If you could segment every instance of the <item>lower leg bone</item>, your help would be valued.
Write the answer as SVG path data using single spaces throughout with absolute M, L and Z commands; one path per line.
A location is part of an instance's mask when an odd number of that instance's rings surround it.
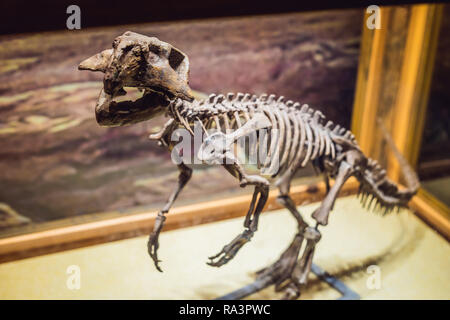
M 316 244 L 320 240 L 321 236 L 318 230 L 311 227 L 305 229 L 304 236 L 307 241 L 303 254 L 296 267 L 293 272 L 292 277 L 295 283 L 299 285 L 303 285 L 307 283 L 308 276 L 311 269 L 312 261 L 314 254 Z
M 295 266 L 296 265 L 300 249 L 304 239 L 303 234 L 300 232 L 295 235 L 295 236 L 292 242 L 289 247 L 285 250 L 278 260 L 272 265 L 257 272 L 258 279 L 269 278 L 273 284 L 274 282 L 277 292 L 279 287 L 285 280 L 289 279 Z
M 177 188 L 174 191 L 169 198 L 169 199 L 163 209 L 159 212 L 155 222 L 153 230 L 149 237 L 148 246 L 148 252 L 154 262 L 155 266 L 158 271 L 163 272 L 159 266 L 160 261 L 157 255 L 157 251 L 159 247 L 159 235 L 163 227 L 165 219 L 166 219 L 165 215 L 170 209 L 176 199 L 181 191 L 190 179 L 192 172 L 193 171 L 182 162 L 178 167 L 180 171 Z
M 298 224 L 298 229 L 301 230 L 308 226 L 304 220 L 300 213 L 297 209 L 295 204 L 291 197 L 287 194 L 282 194 L 277 197 L 277 202 L 278 202 L 282 205 L 289 210 L 289 212 L 293 215 L 296 220 Z
M 340 190 L 346 181 L 353 173 L 352 168 L 349 164 L 343 161 L 340 165 L 338 171 L 335 182 L 325 197 L 320 206 L 311 216 L 316 220 L 318 224 L 324 225 L 328 225 L 328 218 L 329 214 L 333 207 L 336 199 Z
M 275 291 L 280 291 L 284 282 L 290 278 L 297 261 L 300 249 L 304 239 L 304 232 L 308 225 L 303 219 L 300 213 L 297 209 L 292 199 L 289 195 L 289 184 L 283 184 L 279 186 L 281 194 L 277 197 L 277 201 L 289 210 L 296 220 L 298 224 L 298 231 L 289 247 L 287 248 L 276 262 L 270 266 L 257 272 L 259 280 L 266 278 L 270 278 L 270 282 L 275 283 Z

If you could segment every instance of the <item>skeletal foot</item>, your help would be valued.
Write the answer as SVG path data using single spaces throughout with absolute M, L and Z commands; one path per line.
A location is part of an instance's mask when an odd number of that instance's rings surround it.
M 158 260 L 157 251 L 159 247 L 159 239 L 158 241 L 159 236 L 159 232 L 152 232 L 150 235 L 148 242 L 148 252 L 153 261 L 156 268 L 159 272 L 162 272 L 162 270 L 159 266 L 159 262 L 162 260 Z
M 257 272 L 257 276 L 258 280 L 265 278 L 269 278 L 271 282 L 275 284 L 275 290 L 279 291 L 280 286 L 287 280 L 290 279 L 298 258 L 300 249 L 303 241 L 303 235 L 299 232 L 294 238 L 291 244 L 280 257 L 276 262 L 269 266 Z
M 245 230 L 243 233 L 238 236 L 227 245 L 223 247 L 223 249 L 217 254 L 208 258 L 211 260 L 206 264 L 216 267 L 219 267 L 225 264 L 232 259 L 233 259 L 236 254 L 242 247 L 245 243 L 249 242 L 254 233 L 249 230 Z M 219 259 L 215 262 L 214 259 Z

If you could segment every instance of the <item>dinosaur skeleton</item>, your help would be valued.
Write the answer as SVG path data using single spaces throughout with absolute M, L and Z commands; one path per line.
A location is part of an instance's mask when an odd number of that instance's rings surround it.
M 375 160 L 369 159 L 363 154 L 351 132 L 330 121 L 326 122 L 323 114 L 307 106 L 274 95 L 226 94 L 212 95 L 201 101 L 195 100 L 188 84 L 189 61 L 186 55 L 171 45 L 156 39 L 131 32 L 127 32 L 113 40 L 113 49 L 106 50 L 82 62 L 78 68 L 82 70 L 100 71 L 104 73 L 104 86 L 98 99 L 95 111 L 98 124 L 105 126 L 121 126 L 147 120 L 164 113 L 169 119 L 159 133 L 150 135 L 150 139 L 156 140 L 170 152 L 176 147 L 171 138 L 173 131 L 183 127 L 194 136 L 194 125 L 199 122 L 207 135 L 198 153 L 198 159 L 208 162 L 219 163 L 231 174 L 238 179 L 241 187 L 252 185 L 255 189 L 244 223 L 244 231 L 223 248 L 217 255 L 210 257 L 209 265 L 219 267 L 231 260 L 245 243 L 249 242 L 258 227 L 258 220 L 268 197 L 270 184 L 277 186 L 281 190 L 277 200 L 286 207 L 297 221 L 298 230 L 291 244 L 275 263 L 258 273 L 258 278 L 268 280 L 275 285 L 276 290 L 283 290 L 287 299 L 297 298 L 300 294 L 300 287 L 307 282 L 316 245 L 320 240 L 319 226 L 328 225 L 328 218 L 340 190 L 347 179 L 353 176 L 360 182 L 359 192 L 363 204 L 385 213 L 406 205 L 419 187 L 417 176 L 398 152 L 389 136 L 385 137 L 404 170 L 408 188 L 400 189 L 386 177 L 386 173 Z M 316 222 L 316 226 L 310 226 L 306 223 L 289 194 L 291 181 L 296 171 L 309 163 L 324 175 L 327 188 L 326 197 L 312 215 Z M 159 245 L 158 237 L 170 208 L 191 177 L 192 169 L 182 162 L 177 166 L 180 172 L 177 185 L 163 209 L 159 212 L 148 243 L 148 249 L 157 269 L 161 272 L 157 252 Z M 256 134 L 258 142 L 249 147 L 253 153 L 262 147 L 267 149 L 267 157 L 258 160 L 257 166 L 270 174 L 248 174 L 232 150 L 238 139 L 250 134 Z M 127 94 L 123 87 L 138 87 L 144 92 L 142 97 L 134 101 L 128 100 L 116 102 L 114 98 Z M 335 179 L 330 187 L 329 178 Z M 268 134 L 261 134 L 264 129 Z

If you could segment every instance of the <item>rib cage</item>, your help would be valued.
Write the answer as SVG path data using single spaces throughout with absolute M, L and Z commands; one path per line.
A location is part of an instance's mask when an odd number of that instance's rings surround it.
M 258 96 L 240 93 L 236 94 L 230 93 L 226 96 L 212 94 L 206 99 L 199 101 L 188 102 L 184 100 L 178 99 L 168 108 L 183 126 L 192 132 L 195 121 L 201 121 L 203 127 L 207 130 L 220 131 L 224 133 L 229 133 L 239 128 L 252 118 L 255 113 L 263 112 L 272 124 L 271 129 L 278 129 L 278 137 L 273 134 L 266 135 L 263 142 L 259 141 L 250 152 L 260 152 L 254 148 L 265 147 L 268 151 L 268 157 L 257 166 L 268 169 L 273 177 L 288 171 L 295 171 L 299 166 L 304 167 L 311 161 L 321 156 L 326 156 L 332 159 L 336 157 L 336 139 L 345 139 L 351 145 L 358 149 L 356 141 L 351 132 L 329 121 L 324 125 L 324 115 L 319 111 L 315 111 L 306 104 L 295 103 L 290 100 L 285 102 L 283 96 L 278 97 L 265 94 Z

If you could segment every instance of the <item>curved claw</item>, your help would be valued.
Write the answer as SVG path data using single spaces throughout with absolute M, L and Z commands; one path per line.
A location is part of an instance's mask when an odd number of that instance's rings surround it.
M 224 253 L 224 249 L 222 249 L 219 253 L 213 256 L 208 257 L 209 260 L 213 260 L 218 257 L 222 254 Z
M 241 234 L 239 235 L 232 241 L 227 245 L 217 254 L 208 258 L 211 260 L 206 264 L 216 267 L 219 267 L 225 264 L 235 257 L 237 253 L 242 247 L 245 243 L 249 242 L 253 234 L 250 230 L 246 230 Z M 212 261 L 217 258 L 219 258 L 218 261 Z
M 232 258 L 225 255 L 222 258 L 215 262 L 212 260 L 214 259 L 208 258 L 212 261 L 207 262 L 208 265 L 215 267 L 219 267 L 227 263 L 228 261 L 232 259 Z
M 159 249 L 158 235 L 152 233 L 149 238 L 148 245 L 148 252 L 154 263 L 155 267 L 159 272 L 163 272 L 158 263 L 162 261 L 158 259 L 157 253 L 158 247 Z
M 225 264 L 231 260 L 235 255 L 240 248 L 240 247 L 232 251 L 227 251 L 223 249 L 217 254 L 213 256 L 208 258 L 210 261 L 206 263 L 211 266 L 218 267 L 219 267 Z M 221 256 L 222 255 L 223 255 L 218 261 L 214 262 L 213 260 Z

